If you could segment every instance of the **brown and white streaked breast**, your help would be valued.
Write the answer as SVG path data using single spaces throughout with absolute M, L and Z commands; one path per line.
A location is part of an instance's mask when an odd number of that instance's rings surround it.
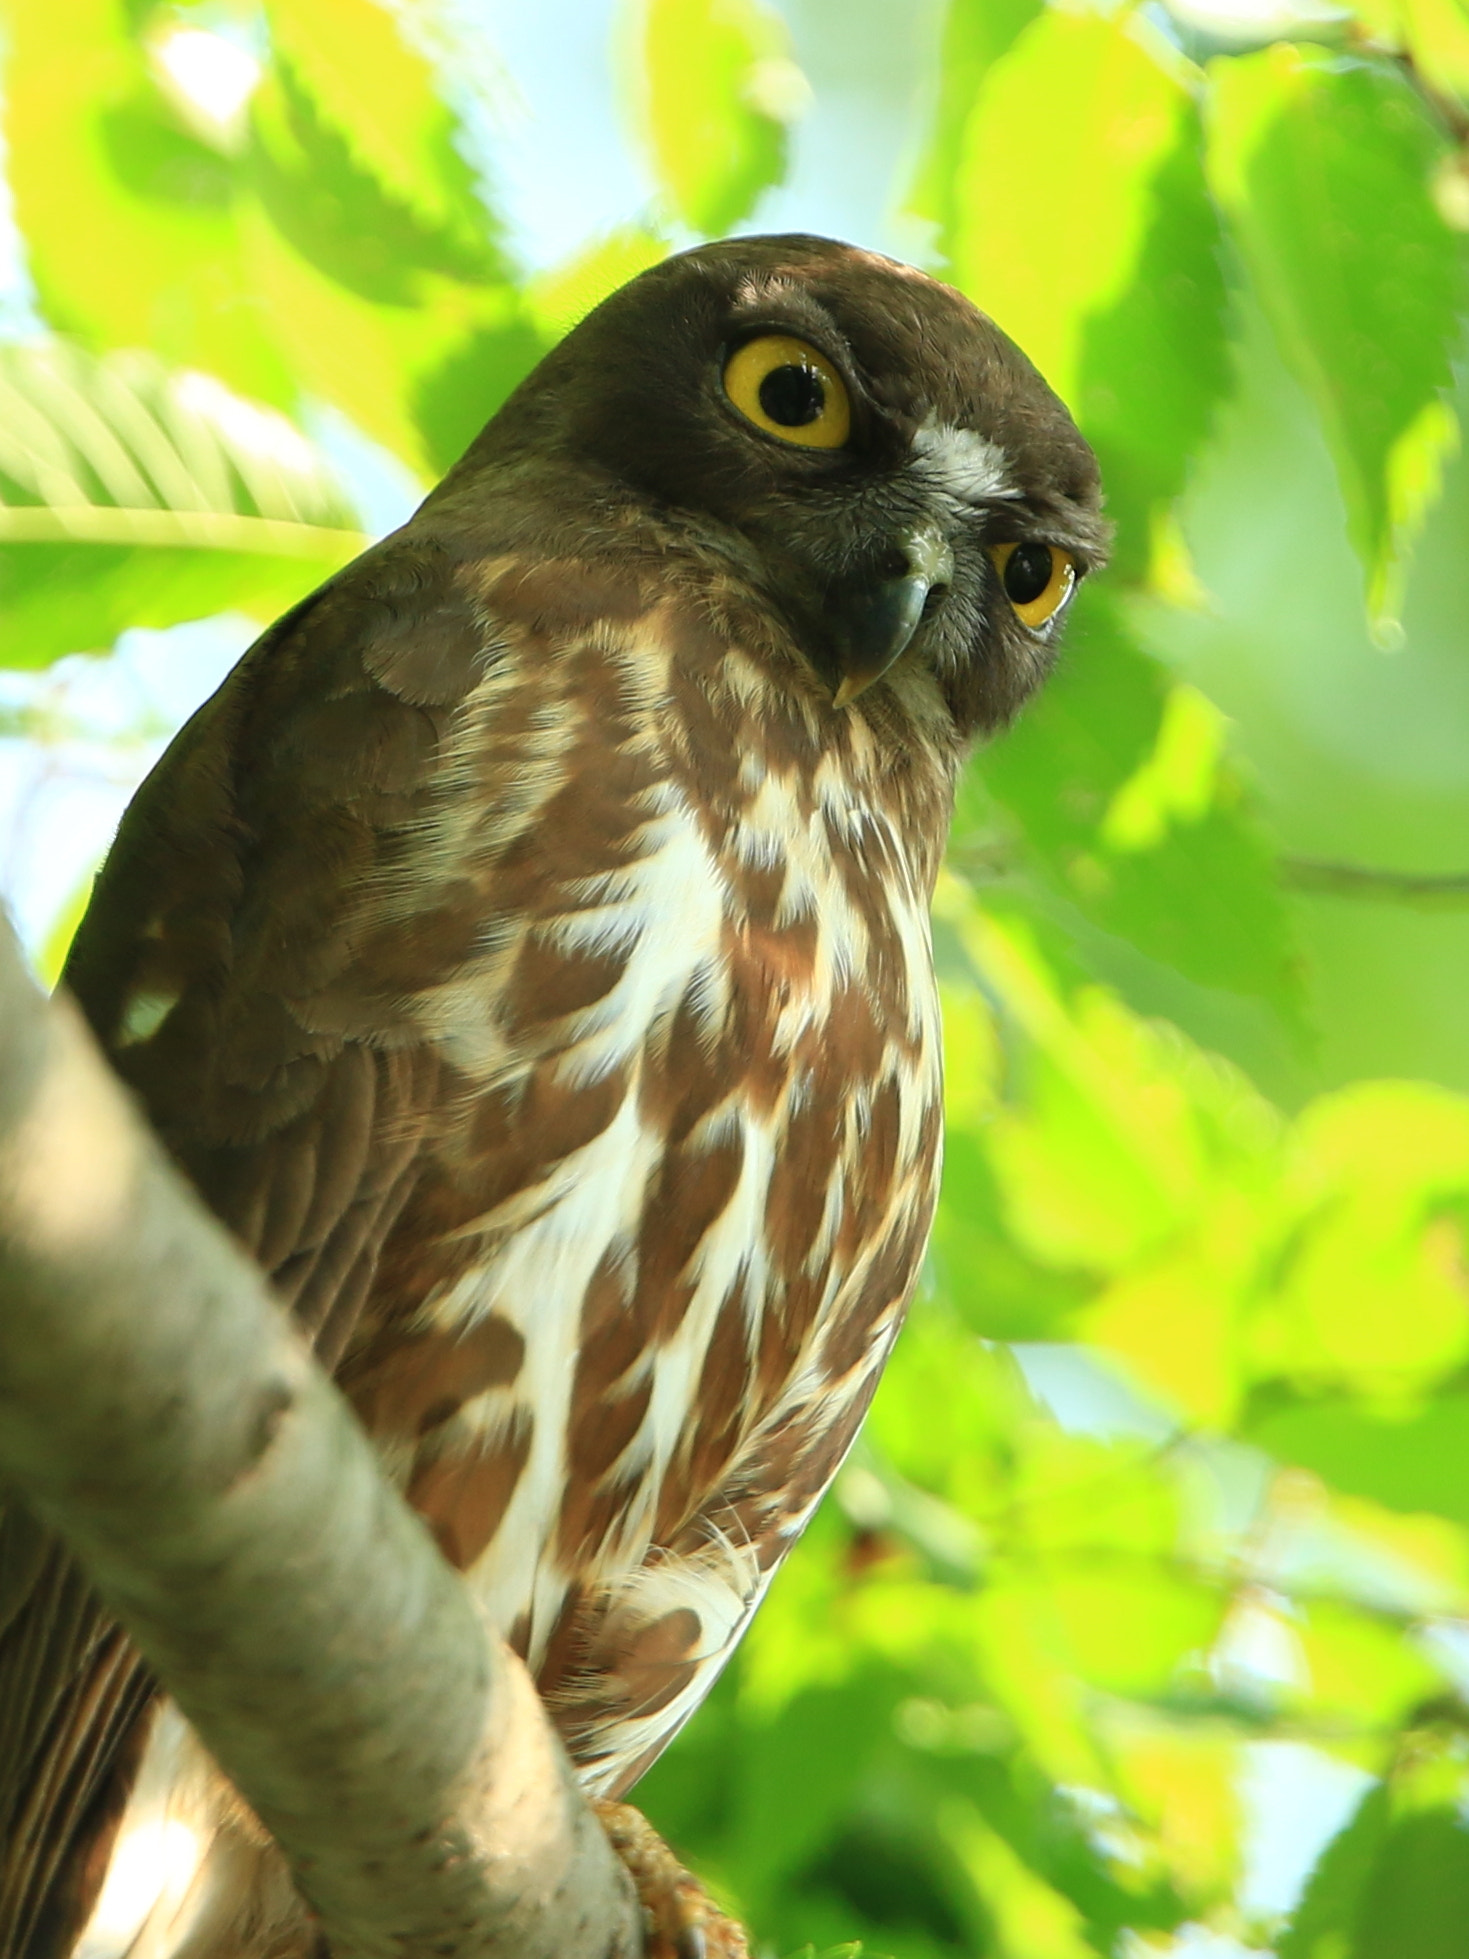
M 533 614 L 467 707 L 447 768 L 444 825 L 421 839 L 425 864 L 492 922 L 454 974 L 411 1004 L 464 1082 L 463 1116 L 396 1236 L 414 1249 L 393 1301 L 394 1244 L 374 1332 L 349 1360 L 345 1378 L 419 1506 L 541 1680 L 594 1787 L 618 1788 L 698 1702 L 847 1448 L 916 1273 L 931 1213 L 938 1158 L 939 1040 L 926 911 L 949 795 L 941 753 L 896 765 L 873 721 L 773 685 L 768 671 L 674 604 L 581 633 Z M 497 618 L 514 620 L 519 585 L 512 571 L 486 596 Z M 404 1395 L 403 1340 L 418 1357 L 419 1392 Z
M 497 652 L 458 717 L 440 764 L 442 794 L 372 891 L 358 958 L 378 972 L 436 969 L 435 983 L 394 997 L 392 1024 L 436 1043 L 451 1085 L 435 1153 L 389 1239 L 341 1379 L 391 1467 L 506 1636 L 526 1655 L 591 1791 L 616 1794 L 638 1776 L 704 1697 L 851 1443 L 912 1288 L 931 1221 L 939 1161 L 940 1039 L 926 912 L 950 801 L 947 753 L 921 736 L 933 705 L 923 685 L 837 718 L 815 691 L 781 690 L 756 662 L 677 607 L 601 609 L 592 630 L 503 566 L 484 599 L 496 618 Z M 272 1859 L 164 1713 L 118 1845 L 125 1869 L 130 1831 L 167 1829 L 179 1866 L 137 1946 L 108 1942 L 95 1921 L 86 1959 L 170 1952 L 237 1866 L 260 1898 L 275 1892 Z

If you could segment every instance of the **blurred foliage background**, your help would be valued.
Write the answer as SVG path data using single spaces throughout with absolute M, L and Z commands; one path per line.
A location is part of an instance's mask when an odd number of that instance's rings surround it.
M 16 248 L 0 316 L 0 861 L 38 960 L 53 972 L 117 805 L 164 738 L 257 628 L 407 509 L 539 355 L 598 295 L 670 249 L 731 228 L 839 228 L 951 277 L 1029 350 L 1100 452 L 1119 538 L 1114 572 L 1083 596 L 1058 679 L 966 781 L 935 922 L 951 1043 L 949 1165 L 929 1277 L 859 1450 L 712 1701 L 641 1789 L 651 1813 L 779 1953 L 851 1944 L 899 1959 L 1271 1954 L 1283 1959 L 1461 1959 L 1469 1950 L 1469 1012 L 1469 470 L 1460 456 L 1469 210 L 1469 14 L 1458 0 L 1170 0 L 1169 7 L 1004 0 L 554 0 L 3 0 L 3 108 Z

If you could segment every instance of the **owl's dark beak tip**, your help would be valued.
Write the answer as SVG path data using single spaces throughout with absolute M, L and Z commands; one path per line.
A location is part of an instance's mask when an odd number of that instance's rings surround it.
M 834 594 L 830 630 L 839 678 L 833 692 L 833 705 L 843 709 L 889 670 L 912 642 L 932 593 L 947 585 L 953 574 L 952 547 L 934 532 L 924 530 L 903 538 L 895 547 L 889 569 L 863 581 L 847 585 Z

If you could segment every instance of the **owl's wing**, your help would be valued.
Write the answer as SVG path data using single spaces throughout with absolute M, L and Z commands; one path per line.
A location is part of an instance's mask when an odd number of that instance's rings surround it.
M 378 1249 L 410 1190 L 441 1086 L 439 1058 L 396 1012 L 394 995 L 432 978 L 443 949 L 420 918 L 384 918 L 394 865 L 430 791 L 433 757 L 454 711 L 495 653 L 490 633 L 444 550 L 400 537 L 371 552 L 267 633 L 174 743 L 129 808 L 76 941 L 64 978 L 174 1155 L 299 1314 L 329 1366 L 341 1352 L 367 1290 Z M 61 1547 L 18 1507 L 0 1520 L 0 1959 L 49 1959 L 68 1950 L 103 1873 L 108 1822 L 121 1808 L 153 1683 Z

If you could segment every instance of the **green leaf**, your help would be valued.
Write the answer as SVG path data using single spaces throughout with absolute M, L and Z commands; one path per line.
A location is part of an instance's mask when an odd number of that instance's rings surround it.
M 1087 323 L 1115 311 L 1137 277 L 1155 214 L 1158 179 L 1170 170 L 1192 114 L 1182 81 L 1167 68 L 1162 50 L 1129 19 L 1057 11 L 1044 12 L 987 71 L 967 122 L 957 181 L 952 266 L 957 283 L 1022 346 L 1063 400 L 1079 406 Z
M 646 0 L 642 44 L 643 125 L 659 183 L 681 221 L 710 236 L 728 231 L 749 213 L 763 191 L 781 180 L 786 166 L 789 125 L 804 109 L 810 90 L 794 60 L 784 22 L 758 0 Z
M 1414 1709 L 1443 1687 L 1442 1673 L 1416 1644 L 1404 1639 L 1399 1626 L 1353 1604 L 1318 1598 L 1311 1601 L 1292 1629 L 1292 1642 L 1306 1671 L 1306 1682 L 1285 1689 L 1286 1696 L 1332 1727 L 1377 1735 L 1406 1720 Z
M 456 462 L 485 424 L 548 350 L 549 341 L 509 289 L 497 296 L 503 302 L 495 311 L 486 305 L 486 318 L 434 352 L 425 333 L 417 349 L 402 400 L 403 413 L 411 420 L 415 441 L 411 453 L 421 455 L 428 472 L 438 476 Z M 370 414 L 370 405 L 361 402 L 357 412 L 366 420 Z
M 438 93 L 433 68 L 401 36 L 390 14 L 372 0 L 277 0 L 271 12 L 276 64 L 253 98 L 246 171 L 259 200 L 242 225 L 252 287 L 263 295 L 303 388 L 333 403 L 409 465 L 427 475 L 450 464 L 541 353 L 545 342 L 528 321 L 498 243 L 497 224 L 457 146 L 460 132 Z
M 1351 1937 L 1376 1857 L 1380 1853 L 1390 1819 L 1390 1798 L 1385 1785 L 1371 1789 L 1345 1828 L 1326 1847 L 1317 1862 L 1291 1924 L 1279 1943 L 1279 1959 L 1347 1959 L 1354 1950 Z
M 1198 112 L 1170 57 L 1133 22 L 1053 11 L 1018 33 L 1013 2 L 992 21 L 989 8 L 958 7 L 949 22 L 963 57 L 942 98 L 932 179 L 941 147 L 958 154 L 942 182 L 948 203 L 930 193 L 935 215 L 947 225 L 957 280 L 1022 346 L 1073 410 L 1099 452 L 1110 508 L 1119 521 L 1119 567 L 1138 575 L 1146 560 L 1152 509 L 1181 490 L 1190 454 L 1203 439 L 1228 384 L 1218 230 L 1204 182 Z M 967 114 L 957 129 L 959 97 Z
M 1313 1873 L 1293 1923 L 1279 1943 L 1280 1959 L 1460 1959 L 1469 1912 L 1469 1832 L 1464 1825 L 1462 1764 L 1454 1759 L 1454 1741 L 1430 1735 L 1415 1737 L 1386 1783 L 1370 1791 L 1346 1828 L 1327 1847 Z
M 1007 1841 L 989 1826 L 975 1805 L 957 1799 L 944 1807 L 939 1824 L 951 1851 L 969 1873 L 995 1937 L 993 1951 L 1025 1959 L 1094 1959 L 1095 1949 L 1076 1905 L 1023 1861 Z
M 1278 1198 L 1292 1237 L 1279 1258 L 1276 1286 L 1255 1308 L 1250 1342 L 1257 1371 L 1307 1382 L 1346 1382 L 1382 1403 L 1408 1403 L 1459 1368 L 1469 1354 L 1469 1306 L 1462 1266 L 1463 1234 L 1451 1211 L 1469 1189 L 1469 1101 L 1426 1083 L 1358 1083 L 1309 1105 L 1295 1126 Z
M 1155 1563 L 1099 1560 L 1052 1563 L 1047 1579 L 1058 1618 L 1064 1627 L 1074 1668 L 1087 1680 L 1104 1691 L 1141 1696 L 1162 1696 L 1178 1666 L 1190 1652 L 1208 1649 L 1218 1631 L 1224 1603 L 1216 1593 Z
M 549 342 L 560 338 L 614 291 L 668 256 L 668 242 L 647 229 L 629 225 L 598 238 L 565 263 L 534 277 L 527 290 L 531 314 Z
M 201 366 L 252 397 L 294 406 L 295 387 L 276 349 L 268 315 L 242 275 L 236 222 L 239 188 L 233 163 L 192 133 L 161 87 L 141 48 L 128 37 L 119 0 L 59 0 L 51 7 L 10 0 L 4 77 L 9 173 L 33 276 L 50 323 L 95 348 L 150 347 L 171 363 Z
M 936 225 L 939 250 L 946 256 L 951 252 L 959 202 L 957 182 L 965 131 L 978 90 L 989 68 L 1042 11 L 1041 0 L 950 0 L 944 25 L 939 64 L 939 98 L 934 117 L 934 126 L 908 202 L 912 212 Z
M 349 289 L 376 303 L 414 304 L 424 270 L 468 283 L 504 277 L 490 210 L 476 193 L 472 172 L 455 145 L 456 128 L 427 61 L 404 40 L 391 14 L 374 0 L 273 0 L 269 11 L 274 69 L 252 100 L 253 178 L 273 221 L 296 248 Z
M 1376 40 L 1406 48 L 1419 75 L 1438 89 L 1469 96 L 1469 10 L 1462 0 L 1357 0 L 1353 10 Z
M 305 437 L 280 415 L 232 394 L 208 376 L 168 370 L 146 353 L 117 353 L 97 359 L 60 341 L 0 348 L 0 614 L 5 622 L 4 664 L 34 666 L 68 651 L 99 648 L 129 625 L 163 626 L 232 606 L 270 616 L 366 545 L 330 468 Z
M 1419 1410 L 1394 1419 L 1349 1400 L 1313 1400 L 1265 1403 L 1246 1425 L 1246 1436 L 1280 1461 L 1310 1469 L 1339 1491 L 1373 1500 L 1405 1513 L 1428 1512 L 1469 1525 L 1469 1395 L 1447 1393 L 1428 1402 Z
M 1027 1256 L 1004 1226 L 1004 1205 L 989 1154 L 997 1105 L 1001 1059 L 995 1010 L 977 986 L 948 983 L 943 988 L 946 1117 L 943 1180 L 930 1251 L 938 1288 L 975 1330 L 992 1339 L 1055 1339 L 1086 1299 L 1088 1288 L 1071 1274 L 1053 1270 Z
M 1086 589 L 1060 670 L 1021 722 L 977 763 L 989 791 L 1020 823 L 1026 844 L 1042 874 L 1095 922 L 1197 982 L 1260 997 L 1294 1012 L 1299 985 L 1273 859 L 1254 819 L 1242 783 L 1226 758 L 1222 719 L 1201 695 L 1170 686 L 1164 674 L 1135 644 L 1105 592 Z
M 1141 241 L 1133 275 L 1116 302 L 1086 316 L 1079 352 L 1077 406 L 1080 424 L 1099 455 L 1109 514 L 1118 526 L 1111 574 L 1138 576 L 1155 545 L 1164 507 L 1180 493 L 1230 386 L 1220 228 L 1205 185 L 1199 117 L 1191 101 L 1178 105 L 1174 142 L 1139 192 L 1143 202 Z
M 1363 1900 L 1351 1959 L 1462 1959 L 1469 1916 L 1469 1836 L 1460 1809 L 1459 1802 L 1445 1802 L 1397 1817 L 1376 1860 Z
M 1315 403 L 1336 462 L 1353 542 L 1365 569 L 1369 615 L 1379 636 L 1394 640 L 1406 554 L 1438 492 L 1442 467 L 1458 436 L 1447 400 L 1464 296 L 1461 246 L 1432 203 L 1429 179 L 1448 149 L 1422 102 L 1398 69 L 1281 45 L 1250 58 L 1213 64 L 1210 165 L 1214 184 L 1284 354 Z

